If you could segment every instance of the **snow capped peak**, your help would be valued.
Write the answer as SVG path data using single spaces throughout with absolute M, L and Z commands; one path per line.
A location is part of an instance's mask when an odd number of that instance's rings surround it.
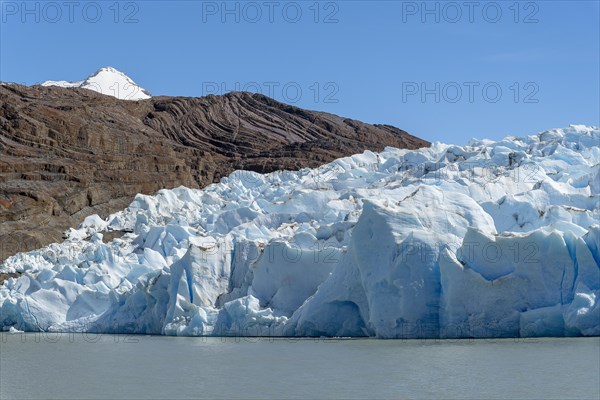
M 103 67 L 99 69 L 87 77 L 89 78 L 85 79 L 88 80 L 101 76 L 114 79 L 125 79 L 134 82 L 127 75 L 120 71 L 112 67 L 108 66 L 107 67 Z
M 128 76 L 112 67 L 107 66 L 99 69 L 82 81 L 71 82 L 65 81 L 47 81 L 41 84 L 44 86 L 75 87 L 92 90 L 102 94 L 108 95 L 125 100 L 141 100 L 150 98 L 151 96 L 147 91 L 138 85 Z

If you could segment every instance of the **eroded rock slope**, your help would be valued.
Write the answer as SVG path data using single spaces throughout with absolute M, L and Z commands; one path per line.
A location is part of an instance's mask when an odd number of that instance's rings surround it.
M 258 94 L 238 93 L 198 98 L 159 97 L 138 101 L 120 100 L 85 89 L 1 84 L 0 92 L 0 261 L 18 252 L 38 248 L 49 243 L 62 241 L 64 229 L 78 224 L 87 216 L 95 213 L 105 216 L 128 205 L 137 193 L 153 193 L 160 189 L 184 186 L 198 188 L 219 180 L 237 168 L 260 172 L 315 167 L 340 157 L 362 152 L 367 149 L 377 151 L 387 146 L 414 149 L 430 144 L 394 127 L 383 125 L 371 125 L 325 113 L 305 110 L 284 104 Z

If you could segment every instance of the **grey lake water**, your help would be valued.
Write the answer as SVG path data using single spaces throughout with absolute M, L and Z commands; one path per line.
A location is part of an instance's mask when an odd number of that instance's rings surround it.
M 358 340 L 222 338 L 183 338 L 140 336 L 61 334 L 14 334 L 2 333 L 0 343 L 0 398 L 53 399 L 182 398 L 267 398 L 286 399 L 342 398 L 493 399 L 537 398 L 550 399 L 578 398 L 595 399 L 600 398 L 600 338 L 471 340 Z

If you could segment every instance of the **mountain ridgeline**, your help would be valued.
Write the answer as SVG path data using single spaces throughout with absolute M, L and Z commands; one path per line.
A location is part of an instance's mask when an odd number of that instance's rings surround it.
M 341 157 L 369 150 L 379 151 L 387 146 L 412 149 L 427 147 L 429 143 L 390 125 L 372 125 L 326 113 L 305 110 L 278 102 L 263 95 L 240 92 L 196 98 L 178 97 L 157 97 L 136 101 L 122 100 L 79 87 L 31 86 L 1 84 L 0 93 L 0 262 L 11 255 L 62 240 L 64 230 L 80 223 L 87 215 L 96 214 L 103 216 L 127 206 L 137 193 L 151 194 L 162 188 L 172 188 L 182 185 L 193 188 L 203 187 L 238 169 L 266 172 L 315 167 Z

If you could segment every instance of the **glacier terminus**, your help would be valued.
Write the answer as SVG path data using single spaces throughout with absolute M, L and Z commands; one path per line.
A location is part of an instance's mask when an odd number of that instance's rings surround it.
M 600 336 L 600 130 L 596 127 L 575 125 L 526 137 L 508 137 L 502 141 L 474 140 L 464 147 L 439 143 L 419 150 L 386 149 L 380 153 L 369 152 L 340 159 L 319 168 L 261 174 L 240 170 L 200 191 L 182 187 L 160 191 L 154 196 L 138 195 L 128 208 L 104 219 L 91 215 L 78 228 L 67 231 L 65 241 L 7 259 L 0 267 L 0 272 L 13 274 L 0 287 L 0 328 L 7 330 L 69 332 L 130 333 L 187 336 L 205 335 L 366 337 L 389 338 L 460 338 L 464 337 Z

